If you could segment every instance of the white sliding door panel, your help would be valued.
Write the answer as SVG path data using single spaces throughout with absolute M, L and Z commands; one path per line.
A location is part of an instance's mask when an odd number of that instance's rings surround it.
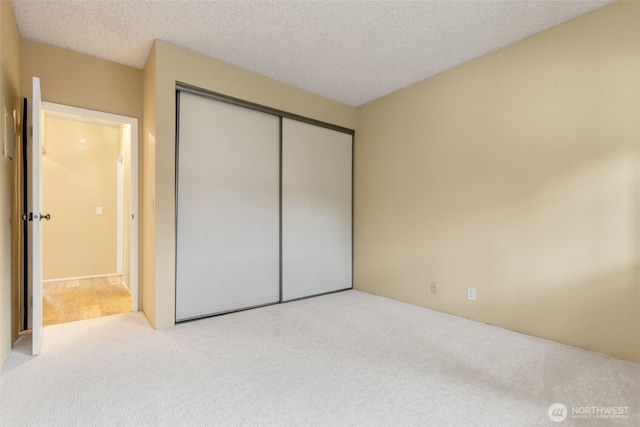
M 283 301 L 349 288 L 352 288 L 352 135 L 285 118 L 283 122 L 282 171 L 282 284 Z
M 178 159 L 176 316 L 178 321 L 279 301 L 279 117 L 184 92 L 180 92 Z

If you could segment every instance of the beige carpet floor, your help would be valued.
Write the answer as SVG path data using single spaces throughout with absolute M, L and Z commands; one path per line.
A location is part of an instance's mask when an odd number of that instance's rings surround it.
M 452 426 L 640 426 L 640 365 L 355 291 L 348 291 L 181 324 L 174 328 L 158 331 L 151 329 L 142 313 L 131 313 L 44 327 L 41 356 L 29 356 L 28 340 L 23 340 L 11 353 L 0 374 L 0 426 Z M 599 416 L 585 414 L 585 409 L 601 411 Z M 549 417 L 549 408 L 559 422 Z

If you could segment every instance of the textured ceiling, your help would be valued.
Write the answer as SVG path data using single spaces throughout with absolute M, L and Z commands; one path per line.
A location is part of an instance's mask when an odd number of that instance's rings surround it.
M 493 0 L 358 1 L 354 0 L 322 1 L 260 1 L 252 0 L 240 1 L 88 0 L 84 1 L 12 0 L 20 31 L 23 38 L 64 48 L 139 68 L 143 67 L 154 38 L 161 39 L 352 106 L 357 106 L 478 57 L 612 2 L 612 0 Z

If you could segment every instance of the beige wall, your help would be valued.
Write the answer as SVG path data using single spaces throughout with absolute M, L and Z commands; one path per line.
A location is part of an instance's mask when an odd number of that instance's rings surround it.
M 21 156 L 17 148 L 18 132 L 21 115 L 19 87 L 20 71 L 20 38 L 14 14 L 9 1 L 0 1 L 0 99 L 2 103 L 0 110 L 0 148 L 6 135 L 15 149 L 14 159 L 5 158 L 1 147 L 0 150 L 0 367 L 6 359 L 17 336 L 19 325 L 18 303 L 20 275 L 19 263 L 21 247 L 20 232 L 22 225 L 18 215 L 18 195 L 21 190 L 21 186 L 15 176 L 21 173 Z M 11 115 L 16 111 L 17 121 L 15 129 L 12 119 L 7 124 L 11 129 L 5 129 L 4 109 Z
M 618 2 L 363 106 L 357 109 L 355 172 L 355 285 L 358 289 L 618 357 L 640 362 L 640 285 L 639 281 L 640 211 L 640 2 Z M 477 288 L 477 302 L 466 301 L 466 287 Z M 438 294 L 430 293 L 430 282 L 438 282 Z
M 31 98 L 31 77 L 39 77 L 41 81 L 41 92 L 43 101 L 56 103 L 132 117 L 140 119 L 142 114 L 142 70 L 89 56 L 64 49 L 27 40 L 23 40 L 21 50 L 21 74 L 22 96 Z
M 75 277 L 116 274 L 117 169 L 119 133 L 117 128 L 51 117 L 45 119 L 46 153 L 42 158 L 42 176 L 43 212 L 51 214 L 53 220 L 43 223 L 43 280 L 49 280 Z M 102 207 L 103 215 L 96 215 L 96 207 Z M 85 145 L 78 142 L 82 138 L 86 139 Z
M 154 114 L 155 125 L 148 128 L 147 143 L 156 149 L 150 148 L 144 157 L 155 155 L 155 192 L 144 195 L 148 213 L 155 207 L 155 236 L 153 261 L 145 256 L 144 275 L 149 278 L 152 268 L 155 273 L 155 286 L 148 282 L 145 287 L 155 287 L 155 295 L 153 301 L 144 300 L 144 309 L 148 316 L 153 310 L 154 316 L 152 322 L 158 329 L 174 325 L 175 311 L 175 86 L 178 81 L 274 108 L 350 128 L 355 128 L 355 109 L 346 105 L 287 85 L 225 63 L 161 41 L 156 41 L 154 55 L 148 60 L 145 75 L 155 74 L 155 99 L 145 96 L 145 102 L 154 103 L 155 107 L 149 106 L 149 116 L 145 115 L 145 121 Z M 154 73 L 150 70 L 155 67 Z

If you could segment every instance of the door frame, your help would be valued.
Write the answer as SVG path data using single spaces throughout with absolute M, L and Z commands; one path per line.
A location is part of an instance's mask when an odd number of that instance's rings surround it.
M 116 246 L 116 272 L 119 276 L 124 274 L 124 192 L 125 183 L 124 181 L 125 171 L 125 162 L 129 159 L 125 159 L 125 150 L 120 152 L 120 153 L 116 162 L 117 172 L 117 186 L 116 215 L 117 219 L 116 236 L 117 243 Z
M 131 165 L 130 184 L 131 188 L 130 195 L 130 208 L 131 212 L 130 235 L 130 276 L 128 285 L 131 295 L 131 311 L 135 312 L 139 311 L 139 283 L 138 272 L 139 266 L 138 223 L 139 219 L 138 206 L 138 189 L 139 185 L 138 174 L 138 119 L 126 116 L 48 102 L 42 102 L 42 109 L 45 115 L 49 112 L 55 112 L 69 114 L 86 118 L 116 122 L 130 126 L 130 135 L 131 155 L 129 160 Z

